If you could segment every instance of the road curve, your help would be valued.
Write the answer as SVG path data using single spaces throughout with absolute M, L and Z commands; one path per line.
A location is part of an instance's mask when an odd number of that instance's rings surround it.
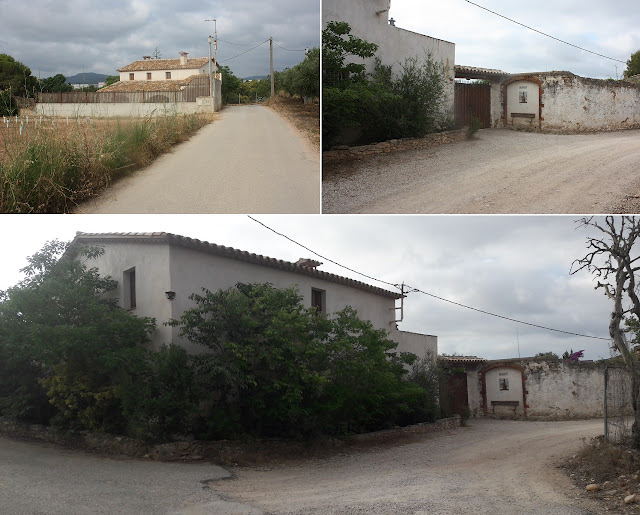
M 78 206 L 77 213 L 320 213 L 320 155 L 291 125 L 269 108 L 258 105 L 226 107 L 217 120 L 202 129 L 188 141 L 175 147 L 171 153 L 162 156 L 148 167 L 114 184 L 98 197 Z

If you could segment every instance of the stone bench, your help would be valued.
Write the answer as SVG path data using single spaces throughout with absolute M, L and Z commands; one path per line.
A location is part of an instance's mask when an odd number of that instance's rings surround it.
M 516 412 L 517 408 L 519 405 L 519 401 L 491 401 L 493 412 L 495 415 L 495 407 L 498 406 L 512 406 L 513 408 L 514 413 Z

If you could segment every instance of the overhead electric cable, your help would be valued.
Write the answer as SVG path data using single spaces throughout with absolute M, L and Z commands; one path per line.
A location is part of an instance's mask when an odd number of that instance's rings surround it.
M 298 52 L 303 52 L 307 49 L 289 49 L 282 46 L 278 44 L 274 41 L 274 44 L 280 48 L 287 51 Z
M 245 47 L 257 45 L 259 46 L 259 45 L 263 43 L 255 44 L 256 43 L 248 44 L 243 44 L 235 43 L 220 39 L 219 37 L 217 40 L 218 41 L 223 42 L 229 44 L 237 46 L 245 46 Z
M 223 60 L 218 61 L 220 62 L 225 62 L 245 54 L 264 44 L 269 41 L 268 39 L 263 42 L 257 45 L 252 48 L 234 56 Z
M 626 64 L 626 62 L 618 59 L 612 58 L 602 54 L 600 54 L 576 45 L 560 39 L 545 33 L 512 19 L 469 0 L 463 0 L 468 3 L 485 10 L 493 14 L 533 31 L 550 38 L 581 50 L 610 60 Z
M 508 317 L 453 301 L 408 285 L 404 286 L 411 289 L 406 291 L 408 294 L 414 292 L 423 294 L 441 301 L 478 312 L 487 315 L 529 326 L 570 335 L 593 339 L 610 341 L 612 338 L 607 338 L 566 331 L 532 323 Z M 284 234 L 277 231 L 251 216 L 246 215 L 252 220 L 272 232 L 301 247 L 319 257 L 340 267 L 372 280 L 400 289 L 400 285 L 396 284 L 368 275 L 346 266 L 324 256 L 304 245 Z

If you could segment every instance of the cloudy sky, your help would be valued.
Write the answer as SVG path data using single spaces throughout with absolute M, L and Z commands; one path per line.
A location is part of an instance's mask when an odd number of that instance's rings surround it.
M 599 0 L 540 0 L 533 2 L 506 0 L 473 0 L 478 4 L 519 22 L 573 44 L 621 61 L 617 62 L 590 54 L 538 34 L 472 5 L 464 0 L 431 1 L 417 0 L 391 0 L 390 14 L 396 21 L 396 26 L 455 43 L 456 47 L 456 64 L 498 69 L 511 73 L 559 70 L 566 70 L 582 76 L 600 78 L 621 76 L 632 53 L 640 49 L 640 3 L 636 0 L 620 0 L 606 2 Z
M 394 283 L 402 282 L 453 301 L 532 323 L 576 333 L 607 337 L 610 305 L 586 272 L 571 276 L 569 270 L 573 260 L 584 255 L 587 232 L 576 225 L 571 216 L 287 216 L 263 215 L 256 218 L 328 258 L 377 278 Z M 71 240 L 76 232 L 170 232 L 289 261 L 313 255 L 244 216 L 232 215 L 133 216 L 129 215 L 17 216 L 3 214 L 2 241 L 7 242 L 0 257 L 0 289 L 5 289 L 20 280 L 19 269 L 26 264 L 26 259 L 50 239 Z M 399 325 L 402 330 L 438 335 L 440 353 L 475 355 L 491 359 L 534 355 L 539 352 L 553 351 L 560 355 L 566 350 L 586 350 L 585 357 L 594 359 L 610 357 L 608 341 L 588 339 L 552 332 L 491 317 L 413 292 L 405 299 L 405 320 Z M 319 269 L 389 288 L 320 259 L 325 262 Z
M 33 75 L 45 77 L 60 73 L 69 76 L 86 71 L 114 75 L 117 69 L 152 53 L 157 46 L 164 58 L 177 58 L 179 50 L 189 52 L 189 57 L 206 57 L 208 53 L 208 35 L 214 33 L 214 23 L 204 20 L 217 19 L 218 47 L 218 62 L 229 66 L 236 76 L 242 77 L 269 74 L 269 43 L 265 44 L 238 57 L 234 57 L 273 37 L 274 41 L 274 68 L 278 71 L 304 60 L 304 48 L 319 47 L 320 0 L 236 0 L 232 2 L 183 0 L 178 2 L 166 0 L 114 0 L 103 2 L 88 0 L 32 0 L 26 3 L 15 0 L 0 0 L 0 53 L 6 53 L 30 67 Z

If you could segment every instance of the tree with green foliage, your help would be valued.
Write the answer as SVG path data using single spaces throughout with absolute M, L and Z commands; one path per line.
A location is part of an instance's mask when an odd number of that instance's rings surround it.
M 232 103 L 238 99 L 238 94 L 241 93 L 242 79 L 236 77 L 228 66 L 218 66 L 218 72 L 222 74 L 222 102 L 225 104 Z
M 632 54 L 631 54 L 630 58 L 627 62 L 627 67 L 624 73 L 624 77 L 628 78 L 632 76 L 640 74 L 640 50 L 639 50 Z
M 356 56 L 363 59 L 373 57 L 378 49 L 376 45 L 351 36 L 349 24 L 342 22 L 330 22 L 323 32 L 323 145 L 325 150 L 339 140 L 344 129 L 358 129 L 360 134 L 357 142 L 366 143 L 409 137 L 421 137 L 430 132 L 441 130 L 444 125 L 444 104 L 448 79 L 444 65 L 429 55 L 407 58 L 398 73 L 394 73 L 391 65 L 385 65 L 376 57 L 374 70 L 371 75 L 365 74 L 365 64 L 350 62 L 345 64 L 349 56 Z
M 25 65 L 6 54 L 0 54 L 0 90 L 10 90 L 13 96 L 33 96 L 37 88 L 37 79 L 31 75 L 31 70 Z
M 107 76 L 105 80 L 105 86 L 108 86 L 117 82 L 120 80 L 120 76 L 118 75 L 114 75 L 116 76 Z
M 346 87 L 350 81 L 364 80 L 365 64 L 351 62 L 344 64 L 347 57 L 351 56 L 363 59 L 373 57 L 378 48 L 376 44 L 367 42 L 350 34 L 351 28 L 347 22 L 330 21 L 322 32 L 323 87 Z
M 361 320 L 353 309 L 347 308 L 329 318 L 302 306 L 300 293 L 294 288 L 278 289 L 269 284 L 240 284 L 234 288 L 191 295 L 196 306 L 169 324 L 180 328 L 180 335 L 210 351 L 194 357 L 200 390 L 208 394 L 201 399 L 208 409 L 198 434 L 211 438 L 231 437 L 239 435 L 308 437 L 318 434 L 336 434 L 388 427 L 414 418 L 425 395 L 424 389 L 406 380 L 407 366 L 415 360 L 415 355 L 395 353 L 397 344 L 389 339 L 384 331 L 374 329 L 370 322 Z
M 61 74 L 55 74 L 57 75 L 40 80 L 40 90 L 43 92 L 66 92 L 73 91 L 73 86 L 66 81 L 66 77 Z
M 292 95 L 299 95 L 306 103 L 311 99 L 320 97 L 320 49 L 314 48 L 308 52 L 303 61 L 292 68 L 288 68 L 281 72 L 280 85 L 284 90 Z
M 0 379 L 0 414 L 27 421 L 47 422 L 54 414 L 58 422 L 68 427 L 105 431 L 122 432 L 126 427 L 122 406 L 122 389 L 140 369 L 147 351 L 142 346 L 155 326 L 154 319 L 138 317 L 119 307 L 113 294 L 117 281 L 100 276 L 97 269 L 88 267 L 87 262 L 101 254 L 103 250 L 93 247 L 69 247 L 65 243 L 54 241 L 46 244 L 41 251 L 32 256 L 22 271 L 27 277 L 17 285 L 0 294 L 0 366 L 3 372 Z M 44 399 L 48 400 L 50 407 L 45 406 Z

